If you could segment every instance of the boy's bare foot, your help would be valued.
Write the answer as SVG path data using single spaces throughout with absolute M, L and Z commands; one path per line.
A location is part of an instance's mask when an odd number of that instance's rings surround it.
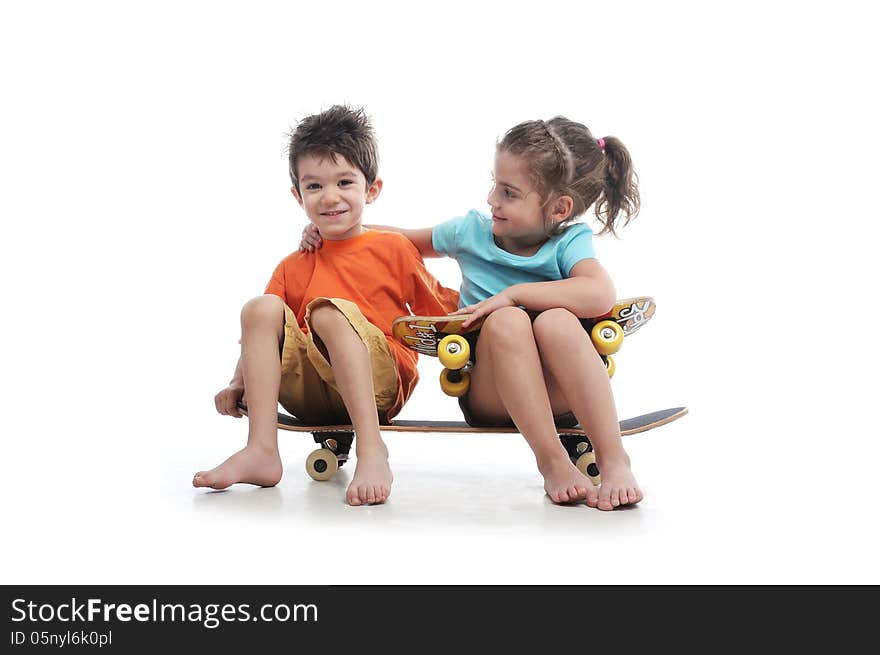
M 224 489 L 235 483 L 247 483 L 265 487 L 270 487 L 276 485 L 282 477 L 282 464 L 278 451 L 269 451 L 255 447 L 246 447 L 231 456 L 220 465 L 208 471 L 201 471 L 196 473 L 192 482 L 194 487 L 209 487 L 215 489 Z
M 541 471 L 544 478 L 544 489 L 553 502 L 558 504 L 575 502 L 584 500 L 593 507 L 598 500 L 598 492 L 589 478 L 579 471 L 567 457 L 561 458 L 544 467 Z
M 361 453 L 357 453 L 357 463 L 355 473 L 346 493 L 346 500 L 350 505 L 357 506 L 367 504 L 383 503 L 389 497 L 393 476 L 388 461 L 387 451 L 378 450 Z
M 592 506 L 596 506 L 601 510 L 612 510 L 619 506 L 636 504 L 643 499 L 643 494 L 638 485 L 627 460 L 611 462 L 604 461 L 600 469 L 602 481 L 598 493 L 598 504 Z

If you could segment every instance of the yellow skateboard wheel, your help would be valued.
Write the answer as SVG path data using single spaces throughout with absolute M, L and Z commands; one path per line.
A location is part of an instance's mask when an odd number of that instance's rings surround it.
M 609 320 L 598 322 L 591 330 L 591 339 L 597 351 L 602 355 L 610 355 L 616 353 L 621 347 L 624 337 L 623 329 L 615 321 Z
M 336 454 L 330 450 L 325 448 L 321 448 L 312 452 L 308 457 L 306 461 L 306 470 L 309 476 L 318 481 L 330 480 L 337 471 L 339 466 Z
M 464 368 L 467 364 L 470 356 L 470 346 L 466 339 L 460 335 L 448 335 L 441 340 L 438 345 L 438 357 L 441 364 L 448 369 L 456 370 Z
M 470 374 L 466 371 L 456 371 L 446 368 L 441 371 L 440 380 L 440 384 L 441 388 L 445 394 L 454 397 L 459 397 L 464 395 L 468 391 L 470 382 Z
M 615 373 L 616 367 L 614 359 L 610 355 L 603 358 L 605 363 L 608 374 L 609 379 L 613 377 L 614 373 Z
M 591 480 L 595 487 L 601 484 L 601 478 L 597 466 L 594 452 L 590 451 L 583 454 L 578 458 L 575 464 L 579 471 L 580 471 Z

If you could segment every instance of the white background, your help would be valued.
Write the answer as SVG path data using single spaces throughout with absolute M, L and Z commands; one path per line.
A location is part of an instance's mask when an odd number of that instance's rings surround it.
M 876 35 L 861 3 L 443 2 L 433 11 L 410 4 L 349 2 L 4 3 L 0 16 L 0 181 L 3 376 L 0 580 L 5 583 L 741 583 L 878 583 L 876 372 L 877 164 Z M 189 487 L 193 471 L 215 465 L 245 442 L 246 425 L 214 413 L 212 398 L 233 373 L 240 306 L 262 290 L 276 262 L 296 247 L 305 217 L 289 194 L 283 135 L 301 118 L 340 101 L 366 107 L 379 135 L 384 192 L 366 214 L 367 222 L 425 227 L 485 205 L 495 140 L 516 122 L 564 114 L 627 143 L 640 176 L 644 211 L 619 239 L 597 239 L 598 254 L 622 296 L 653 294 L 660 306 L 655 320 L 621 350 L 614 387 L 621 417 L 681 404 L 692 408 L 685 420 L 625 442 L 648 498 L 637 509 L 609 514 L 550 505 L 522 438 L 388 434 L 397 481 L 385 507 L 349 508 L 342 503 L 347 476 L 320 485 L 306 478 L 300 463 L 313 447 L 306 436 L 281 433 L 286 476 L 276 489 L 209 493 Z M 401 417 L 459 418 L 457 404 L 438 391 L 436 360 L 421 358 L 422 383 Z M 460 280 L 454 262 L 433 260 L 428 267 L 450 287 Z

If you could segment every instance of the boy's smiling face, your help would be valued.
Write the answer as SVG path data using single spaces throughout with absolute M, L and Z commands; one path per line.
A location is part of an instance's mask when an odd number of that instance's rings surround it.
M 326 240 L 343 240 L 357 236 L 363 232 L 362 217 L 364 206 L 377 199 L 382 187 L 382 180 L 377 178 L 368 188 L 363 172 L 338 154 L 335 163 L 331 158 L 306 154 L 297 159 L 297 175 L 300 191 L 293 187 L 291 191 L 306 213 L 309 220 L 316 225 L 322 238 Z

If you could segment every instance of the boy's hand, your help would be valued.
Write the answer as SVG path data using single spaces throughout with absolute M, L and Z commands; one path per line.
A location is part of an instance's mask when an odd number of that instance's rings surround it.
M 303 229 L 302 238 L 299 248 L 299 252 L 311 252 L 322 247 L 322 239 L 318 231 L 318 229 L 314 224 L 310 223 Z
M 468 318 L 462 322 L 462 328 L 467 328 L 475 321 L 490 314 L 500 308 L 511 306 L 517 306 L 517 302 L 508 289 L 481 302 L 461 308 L 449 315 L 470 314 Z
M 237 405 L 239 401 L 244 401 L 244 386 L 236 383 L 230 383 L 230 385 L 218 393 L 215 397 L 215 407 L 220 414 L 232 416 L 238 418 L 243 417 Z

